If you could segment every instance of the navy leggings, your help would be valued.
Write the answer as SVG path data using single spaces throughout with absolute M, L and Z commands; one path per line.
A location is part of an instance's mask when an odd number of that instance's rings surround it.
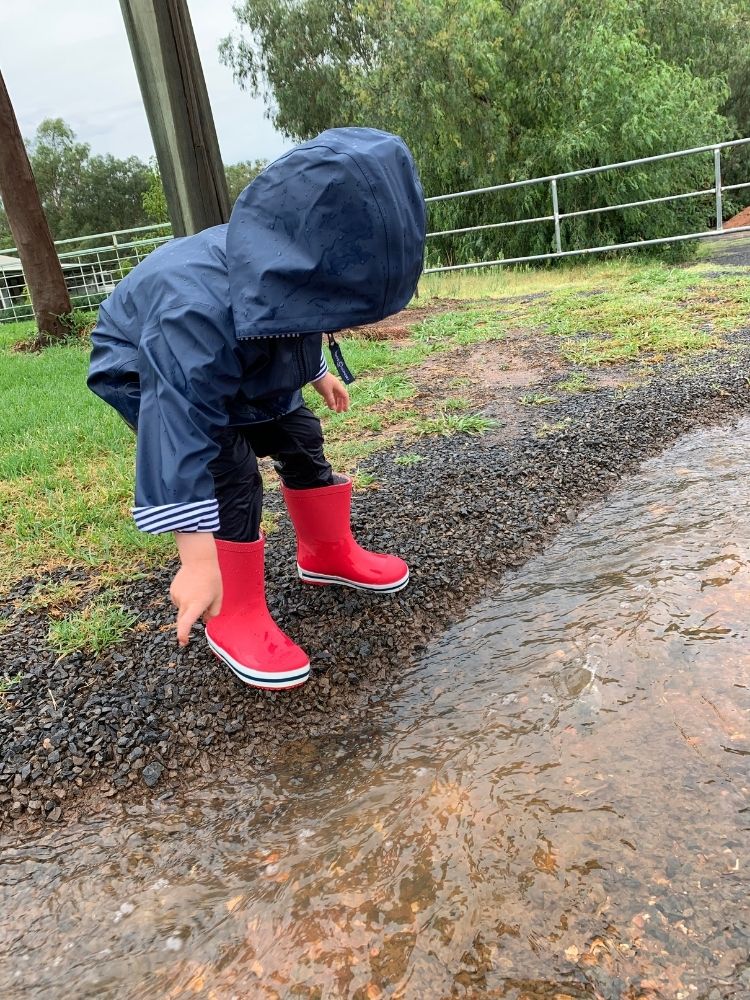
M 259 539 L 263 494 L 263 485 L 257 462 L 258 457 L 272 456 L 277 471 L 288 489 L 304 489 L 331 485 L 335 482 L 332 470 L 323 453 L 323 435 L 320 421 L 307 406 L 303 406 L 284 416 L 264 423 L 224 429 L 218 439 L 222 451 L 208 467 L 213 476 L 221 526 L 215 537 L 225 541 L 248 542 Z

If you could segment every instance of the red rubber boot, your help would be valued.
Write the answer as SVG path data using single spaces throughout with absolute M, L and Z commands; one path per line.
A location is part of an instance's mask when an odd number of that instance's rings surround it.
M 226 663 L 241 681 L 252 686 L 273 690 L 295 687 L 305 682 L 310 674 L 309 657 L 274 622 L 266 606 L 264 579 L 264 538 L 254 542 L 241 543 L 216 540 L 216 544 L 223 587 L 223 600 L 220 614 L 209 621 L 205 630 L 208 643 L 217 656 Z
M 282 485 L 282 493 L 296 532 L 298 545 L 297 562 L 299 576 L 304 582 L 316 585 L 338 584 L 364 590 L 386 593 L 396 592 L 407 585 L 409 577 L 408 565 L 398 557 L 371 552 L 360 547 L 352 536 L 350 525 L 352 482 L 348 477 L 337 476 L 338 482 L 331 486 L 293 491 Z

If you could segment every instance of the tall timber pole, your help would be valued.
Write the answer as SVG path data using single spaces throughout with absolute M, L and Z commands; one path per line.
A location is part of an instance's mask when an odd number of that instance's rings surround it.
M 204 77 L 186 0 L 119 0 L 148 119 L 174 233 L 178 236 L 191 234 L 228 220 L 230 207 L 225 175 Z
M 71 303 L 61 266 L 41 203 L 36 183 L 11 101 L 3 78 L 0 72 L 0 194 L 21 263 L 41 341 L 61 339 L 70 332 L 63 318 L 71 312 Z

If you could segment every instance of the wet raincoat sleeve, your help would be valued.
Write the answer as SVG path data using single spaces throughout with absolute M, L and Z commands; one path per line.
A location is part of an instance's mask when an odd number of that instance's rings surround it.
M 138 356 L 141 396 L 137 430 L 136 501 L 133 513 L 138 528 L 151 533 L 170 531 L 215 531 L 219 528 L 218 509 L 209 464 L 218 454 L 217 432 L 228 423 L 227 401 L 236 394 L 242 373 L 241 364 L 221 328 L 228 320 L 219 309 L 213 312 L 206 308 L 183 307 L 161 315 L 156 326 L 142 335 Z

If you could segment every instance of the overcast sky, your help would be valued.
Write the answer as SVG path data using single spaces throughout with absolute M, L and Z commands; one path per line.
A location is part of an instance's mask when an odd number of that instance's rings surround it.
M 0 64 L 24 137 L 31 137 L 39 123 L 46 117 L 60 117 L 70 124 L 80 139 L 90 143 L 93 153 L 124 157 L 133 154 L 145 159 L 153 155 L 153 147 L 122 19 L 119 0 L 0 0 Z M 224 162 L 230 163 L 248 159 L 273 159 L 291 145 L 265 120 L 262 101 L 251 98 L 233 82 L 230 70 L 219 63 L 217 43 L 235 27 L 231 0 L 188 0 Z

